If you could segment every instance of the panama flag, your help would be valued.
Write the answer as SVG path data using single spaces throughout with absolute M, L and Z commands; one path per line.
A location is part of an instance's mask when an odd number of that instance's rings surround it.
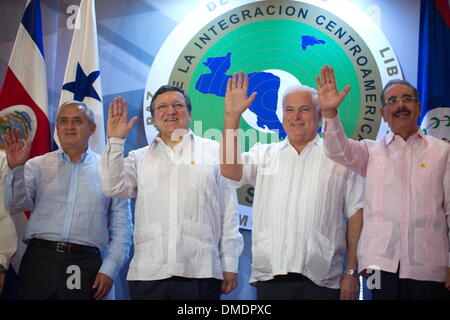
M 82 0 L 77 15 L 75 27 L 64 78 L 64 82 L 60 99 L 60 105 L 70 100 L 75 100 L 85 102 L 94 113 L 97 127 L 95 133 L 90 139 L 90 148 L 97 153 L 102 154 L 105 146 L 105 136 L 101 84 L 100 77 L 98 53 L 97 32 L 95 13 L 95 0 Z M 56 135 L 55 131 L 55 141 L 58 141 Z
M 13 126 L 19 129 L 22 137 L 32 143 L 30 158 L 47 153 L 50 149 L 50 127 L 48 117 L 48 109 L 47 86 L 44 57 L 42 30 L 40 0 L 28 0 L 15 41 L 4 80 L 0 92 L 0 135 L 4 134 L 7 129 Z M 27 221 L 27 216 L 23 213 L 14 215 L 18 239 L 18 247 L 16 255 L 11 260 L 12 269 L 10 268 L 5 286 L 5 295 L 7 291 L 7 287 L 11 288 L 10 294 L 14 295 L 15 288 L 12 278 L 16 279 L 21 259 L 26 247 L 22 241 Z M 0 140 L 0 149 L 4 149 L 3 141 Z
M 422 130 L 433 136 L 450 141 L 450 34 L 450 0 L 422 0 L 421 5 L 420 33 L 419 54 L 418 88 L 422 105 L 422 110 L 420 120 Z

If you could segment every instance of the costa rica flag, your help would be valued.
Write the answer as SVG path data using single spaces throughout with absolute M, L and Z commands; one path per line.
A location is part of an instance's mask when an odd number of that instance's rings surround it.
M 15 41 L 2 86 L 0 90 L 0 135 L 4 135 L 7 129 L 14 126 L 19 129 L 22 137 L 28 142 L 32 143 L 30 158 L 50 152 L 51 135 L 48 117 L 48 105 L 47 84 L 45 67 L 40 0 L 28 0 L 23 15 Z M 27 215 L 23 213 L 18 213 L 13 216 L 16 227 L 18 242 L 17 252 L 12 259 L 5 286 L 5 295 L 8 295 L 8 287 L 13 292 L 15 286 L 12 282 L 17 279 L 21 259 L 26 247 L 22 240 L 27 222 Z M 0 150 L 4 150 L 4 144 L 0 139 Z

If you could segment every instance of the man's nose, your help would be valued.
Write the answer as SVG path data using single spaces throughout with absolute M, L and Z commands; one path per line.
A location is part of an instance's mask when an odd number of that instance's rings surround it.
M 173 105 L 169 105 L 168 108 L 167 113 L 170 114 L 175 114 L 177 111 L 176 107 Z
M 302 117 L 302 111 L 299 109 L 301 108 L 297 109 L 296 108 L 295 114 L 295 118 L 296 120 L 300 120 Z

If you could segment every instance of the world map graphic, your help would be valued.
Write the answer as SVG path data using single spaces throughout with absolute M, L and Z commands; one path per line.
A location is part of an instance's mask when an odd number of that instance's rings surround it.
M 257 91 L 257 95 L 249 110 L 255 114 L 257 118 L 256 125 L 261 129 L 269 130 L 278 132 L 279 139 L 285 139 L 286 133 L 279 118 L 276 113 L 279 94 L 278 93 L 280 86 L 280 77 L 270 72 L 256 72 L 248 73 L 249 81 L 248 93 Z M 206 94 L 212 94 L 221 97 L 225 97 L 227 80 L 233 76 L 227 73 L 231 67 L 231 62 L 232 52 L 228 52 L 225 56 L 213 57 L 208 57 L 204 64 L 210 71 L 210 73 L 201 74 L 195 85 L 195 89 L 201 93 Z M 303 51 L 315 45 L 325 44 L 325 41 L 309 35 L 302 35 L 300 39 L 300 47 Z

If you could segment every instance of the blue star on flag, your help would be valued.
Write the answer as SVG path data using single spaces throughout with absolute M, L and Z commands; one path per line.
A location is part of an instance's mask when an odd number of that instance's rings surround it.
M 87 75 L 84 72 L 82 68 L 78 62 L 77 67 L 75 81 L 64 84 L 62 88 L 73 93 L 74 95 L 74 100 L 83 101 L 85 97 L 90 97 L 95 99 L 101 102 L 101 98 L 98 95 L 93 85 L 93 84 L 100 74 L 100 71 L 94 71 Z

